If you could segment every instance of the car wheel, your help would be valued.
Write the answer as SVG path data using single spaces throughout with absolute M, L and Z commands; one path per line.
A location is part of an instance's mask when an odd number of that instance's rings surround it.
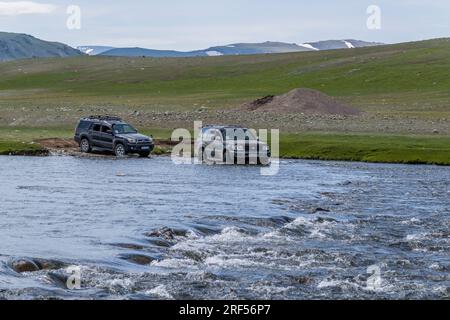
M 262 158 L 258 158 L 258 165 L 265 166 L 269 166 L 271 164 L 271 160 L 270 157 L 260 157 Z
M 116 156 L 119 157 L 125 157 L 126 155 L 126 150 L 123 144 L 117 144 L 114 149 L 115 153 Z
M 91 150 L 91 146 L 89 140 L 85 138 L 83 138 L 80 142 L 80 151 L 83 153 L 89 153 Z
M 144 158 L 148 158 L 150 154 L 150 152 L 141 152 L 143 153 L 139 153 L 139 157 Z

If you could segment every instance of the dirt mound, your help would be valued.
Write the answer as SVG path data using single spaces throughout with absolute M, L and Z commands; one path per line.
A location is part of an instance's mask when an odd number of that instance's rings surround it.
M 360 114 L 360 110 L 344 104 L 336 100 L 336 99 L 316 90 L 301 88 L 303 89 L 295 89 L 286 94 L 278 96 L 268 96 L 243 105 L 240 110 L 262 112 L 271 112 L 295 114 L 297 113 L 314 114 L 343 115 L 343 116 Z

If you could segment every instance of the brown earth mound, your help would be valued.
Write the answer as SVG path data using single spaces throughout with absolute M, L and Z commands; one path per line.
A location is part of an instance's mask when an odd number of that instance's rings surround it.
M 273 112 L 293 114 L 299 113 L 312 114 L 317 114 L 340 115 L 346 116 L 351 115 L 356 115 L 361 112 L 357 109 L 344 104 L 336 100 L 336 99 L 316 90 L 300 88 L 302 89 L 295 89 L 286 94 L 278 96 L 268 96 L 243 105 L 240 110 L 263 112 Z

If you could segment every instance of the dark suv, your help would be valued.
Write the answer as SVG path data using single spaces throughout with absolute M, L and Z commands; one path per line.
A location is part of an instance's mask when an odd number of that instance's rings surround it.
M 89 116 L 91 117 L 81 118 L 76 129 L 74 140 L 79 144 L 81 152 L 86 153 L 91 152 L 93 148 L 110 151 L 114 152 L 116 156 L 123 157 L 130 153 L 137 154 L 142 157 L 148 157 L 154 148 L 154 143 L 152 138 L 138 133 L 135 128 L 118 117 L 106 116 Z
M 207 126 L 202 128 L 196 142 L 198 159 L 203 161 L 227 164 L 259 164 L 266 165 L 270 164 L 271 151 L 268 145 L 260 140 L 255 131 L 250 129 L 238 126 Z

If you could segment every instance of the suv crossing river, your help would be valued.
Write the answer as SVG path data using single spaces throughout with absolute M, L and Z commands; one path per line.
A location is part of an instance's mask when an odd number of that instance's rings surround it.
M 148 157 L 154 148 L 154 143 L 152 138 L 138 133 L 135 128 L 118 117 L 106 116 L 91 116 L 80 119 L 76 130 L 74 139 L 79 144 L 81 152 L 86 153 L 91 152 L 93 148 L 104 150 L 111 151 L 118 157 L 123 157 L 130 153 L 137 154 L 142 157 Z

